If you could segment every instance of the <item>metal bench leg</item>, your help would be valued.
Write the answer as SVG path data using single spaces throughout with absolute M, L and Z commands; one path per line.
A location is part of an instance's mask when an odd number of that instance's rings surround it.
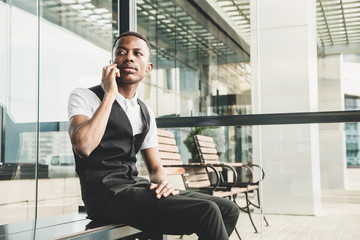
M 242 207 L 239 206 L 236 202 L 236 195 L 233 196 L 233 202 L 237 205 L 240 210 L 247 213 L 252 224 L 256 234 L 258 232 L 256 227 L 254 223 L 251 215 L 250 206 L 250 201 L 248 197 L 248 193 L 246 192 L 245 191 L 246 202 L 246 206 L 242 208 Z
M 236 227 L 235 226 L 235 231 L 239 239 L 240 240 L 241 240 L 240 234 L 239 233 Z
M 258 190 L 257 188 L 257 195 L 259 208 L 259 210 L 261 206 L 262 207 L 260 204 L 260 203 L 259 188 Z M 263 214 L 263 218 L 266 224 L 266 226 L 270 226 L 269 225 L 264 213 Z
M 250 201 L 250 204 L 259 209 L 261 209 L 260 198 L 259 189 L 256 189 L 257 197 L 257 199 L 258 205 L 256 205 Z M 265 216 L 265 214 L 263 214 L 263 218 L 266 224 L 266 226 L 269 226 L 268 222 Z
M 256 227 L 254 223 L 251 215 L 250 206 L 250 202 L 249 197 L 247 192 L 245 193 L 247 206 L 246 209 L 247 207 L 247 212 L 251 222 L 254 228 L 256 234 L 258 232 Z

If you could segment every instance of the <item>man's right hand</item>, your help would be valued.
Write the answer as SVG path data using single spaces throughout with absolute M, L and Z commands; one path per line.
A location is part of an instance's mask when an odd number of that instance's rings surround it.
M 102 77 L 102 83 L 105 93 L 103 100 L 100 105 L 91 118 L 83 115 L 76 115 L 71 118 L 69 122 L 69 133 L 72 145 L 75 152 L 80 156 L 85 157 L 89 156 L 94 149 L 98 146 L 104 134 L 111 111 L 113 103 L 118 93 L 118 87 L 116 81 L 116 76 L 120 77 L 120 72 L 116 64 L 112 64 L 107 66 L 103 68 Z
M 110 65 L 103 67 L 102 76 L 102 82 L 104 89 L 105 93 L 110 93 L 115 95 L 113 96 L 116 96 L 118 92 L 118 89 L 116 81 L 116 77 L 120 77 L 120 71 L 117 67 L 117 64 L 113 64 L 111 65 Z

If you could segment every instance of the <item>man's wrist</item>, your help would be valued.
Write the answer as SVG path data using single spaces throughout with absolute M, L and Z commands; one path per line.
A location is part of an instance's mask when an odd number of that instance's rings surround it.
M 111 92 L 106 92 L 108 93 L 105 93 L 104 98 L 104 100 L 107 99 L 105 100 L 109 100 L 113 102 L 116 98 L 116 94 Z

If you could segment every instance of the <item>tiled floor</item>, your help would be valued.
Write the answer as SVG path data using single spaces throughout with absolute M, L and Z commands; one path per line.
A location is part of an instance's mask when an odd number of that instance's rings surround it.
M 348 185 L 348 190 L 335 190 L 322 192 L 322 204 L 323 214 L 319 216 L 283 215 L 266 215 L 271 226 L 258 229 L 263 233 L 254 233 L 248 217 L 245 213 L 241 213 L 237 226 L 241 236 L 242 240 L 360 240 L 360 168 L 349 175 L 351 180 Z M 259 214 L 253 214 L 257 226 L 260 226 L 260 218 Z M 190 236 L 184 236 L 183 239 L 188 240 L 198 239 L 195 234 Z M 236 240 L 238 239 L 235 233 L 230 236 L 230 240 Z M 168 236 L 169 240 L 179 239 L 179 236 Z

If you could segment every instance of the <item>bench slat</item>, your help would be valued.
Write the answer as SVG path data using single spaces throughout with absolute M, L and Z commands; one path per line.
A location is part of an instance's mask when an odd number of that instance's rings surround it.
M 209 181 L 195 182 L 186 182 L 185 180 L 185 184 L 186 184 L 188 188 L 196 188 L 209 187 L 210 183 Z
M 159 144 L 158 147 L 159 151 L 169 152 L 173 152 L 177 153 L 178 151 L 178 147 L 175 145 L 169 145 L 163 144 Z
M 175 139 L 163 137 L 159 136 L 158 138 L 158 142 L 161 144 L 174 145 L 176 145 L 176 143 Z
M 167 175 L 177 175 L 184 174 L 185 172 L 184 168 L 176 167 L 166 167 L 165 170 Z
M 207 174 L 205 175 L 206 174 L 190 175 L 186 175 L 185 173 L 184 177 L 186 181 L 190 181 L 194 182 L 199 181 L 203 181 L 208 180 L 208 178 Z
M 181 160 L 166 159 L 162 159 L 160 160 L 163 165 L 181 165 L 183 164 Z
M 203 159 L 205 160 L 205 162 L 206 164 L 208 160 L 219 160 L 219 159 L 218 155 L 210 154 L 201 154 Z
M 196 137 L 198 141 L 211 142 L 213 142 L 214 141 L 212 137 L 205 136 L 201 135 L 197 135 L 194 137 Z
M 204 147 L 215 148 L 215 143 L 211 142 L 199 141 L 198 144 L 200 147 Z
M 171 138 L 174 138 L 174 134 L 172 132 L 160 129 L 157 129 L 157 135 L 159 136 Z
M 163 159 L 179 160 L 181 160 L 181 158 L 180 154 L 176 153 L 160 152 L 159 155 L 160 153 L 160 158 Z
M 217 154 L 217 150 L 214 148 L 210 148 L 200 147 L 200 152 L 204 154 Z

